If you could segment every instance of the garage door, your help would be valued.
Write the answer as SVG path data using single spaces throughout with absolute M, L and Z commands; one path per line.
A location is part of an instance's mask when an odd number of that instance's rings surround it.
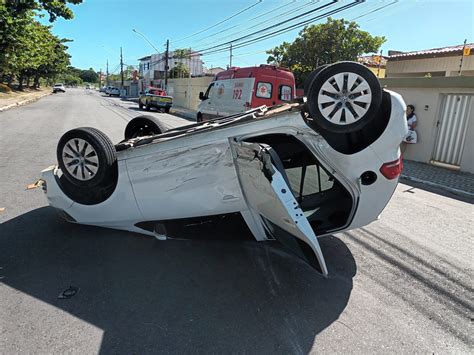
M 466 137 L 467 128 L 472 115 L 471 110 L 472 99 L 473 95 L 449 94 L 444 96 L 441 113 L 437 123 L 438 131 L 432 161 L 458 166 L 461 164 L 461 158 Z

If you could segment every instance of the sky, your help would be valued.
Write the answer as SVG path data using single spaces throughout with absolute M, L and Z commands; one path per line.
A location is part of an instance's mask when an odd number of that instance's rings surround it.
M 120 50 L 122 46 L 125 64 L 137 66 L 139 58 L 156 52 L 153 46 L 164 52 L 166 40 L 170 39 L 170 49 L 190 47 L 194 50 L 201 50 L 240 37 L 329 2 L 329 0 L 239 0 L 228 1 L 216 0 L 177 0 L 173 1 L 153 0 L 85 0 L 79 5 L 69 5 L 76 15 L 73 20 L 58 19 L 53 25 L 53 31 L 57 36 L 74 40 L 69 45 L 72 65 L 82 69 L 92 68 L 105 71 L 107 59 L 110 73 L 119 72 Z M 465 39 L 470 43 L 474 42 L 474 0 L 367 0 L 361 4 L 332 16 L 356 21 L 362 29 L 374 35 L 387 37 L 381 49 L 385 55 L 390 50 L 411 51 L 462 44 Z M 265 63 L 268 56 L 264 51 L 279 45 L 284 41 L 292 42 L 298 35 L 299 28 L 275 37 L 234 50 L 232 66 L 250 66 Z M 229 65 L 228 51 L 203 56 L 204 65 L 208 68 Z M 353 0 L 341 0 L 328 9 L 348 4 Z M 148 40 L 132 31 L 134 29 L 143 34 Z M 284 27 L 294 23 L 300 21 L 286 22 Z M 325 17 L 314 24 L 326 22 Z

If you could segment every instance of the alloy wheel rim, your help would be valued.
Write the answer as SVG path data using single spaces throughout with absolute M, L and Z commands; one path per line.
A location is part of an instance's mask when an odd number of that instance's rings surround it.
M 80 138 L 72 138 L 64 146 L 62 150 L 62 156 L 64 165 L 69 174 L 73 176 L 76 179 L 82 181 L 88 181 L 95 177 L 99 168 L 99 161 L 97 153 L 93 146 L 86 141 Z
M 334 75 L 327 79 L 319 91 L 318 96 L 318 107 L 320 112 L 325 119 L 330 122 L 337 125 L 343 126 L 352 124 L 360 120 L 368 112 L 372 99 L 372 94 L 368 82 L 360 75 L 350 72 L 343 72 Z

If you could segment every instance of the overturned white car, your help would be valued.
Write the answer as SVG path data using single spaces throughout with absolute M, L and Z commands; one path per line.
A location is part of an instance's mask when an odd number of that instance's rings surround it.
M 65 133 L 58 144 L 57 155 L 59 166 L 52 166 L 42 172 L 43 185 L 50 205 L 62 211 L 66 219 L 72 222 L 139 232 L 165 239 L 167 222 L 178 219 L 240 213 L 257 240 L 277 239 L 327 274 L 327 270 L 317 237 L 366 225 L 377 218 L 390 199 L 396 187 L 401 170 L 400 144 L 407 131 L 404 102 L 399 94 L 382 90 L 376 77 L 364 66 L 350 62 L 339 62 L 317 70 L 310 76 L 305 99 L 269 108 L 265 106 L 232 116 L 164 131 L 161 123 L 156 118 L 145 116 L 134 118 L 126 127 L 124 140 L 114 146 L 106 135 L 94 128 L 78 128 Z

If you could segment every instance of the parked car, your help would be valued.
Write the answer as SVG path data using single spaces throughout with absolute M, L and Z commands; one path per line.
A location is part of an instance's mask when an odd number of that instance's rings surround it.
M 60 83 L 58 83 L 53 86 L 53 93 L 55 93 L 60 92 L 65 93 L 66 90 L 64 84 Z
M 126 126 L 123 140 L 114 145 L 105 134 L 94 128 L 79 128 L 66 132 L 59 141 L 57 148 L 58 165 L 42 171 L 43 187 L 50 205 L 61 211 L 69 222 L 133 231 L 164 239 L 174 237 L 169 229 L 170 221 L 239 214 L 258 241 L 273 239 L 279 240 L 325 275 L 327 270 L 317 237 L 361 227 L 375 220 L 387 204 L 396 188 L 402 165 L 399 146 L 407 132 L 404 101 L 399 94 L 382 89 L 376 77 L 368 68 L 354 62 L 338 62 L 313 73 L 305 98 L 271 107 L 264 106 L 210 121 L 167 130 L 162 121 L 152 116 L 139 116 L 130 121 Z
M 138 104 L 140 109 L 143 109 L 143 106 L 148 111 L 153 107 L 166 112 L 167 113 L 169 112 L 173 102 L 173 98 L 167 94 L 165 90 L 158 88 L 152 87 L 148 87 L 145 91 L 140 93 Z
M 120 89 L 116 88 L 117 87 L 113 87 L 109 89 L 107 93 L 108 93 L 109 96 L 120 96 Z
M 205 93 L 201 92 L 198 98 L 203 101 L 198 105 L 197 122 L 205 121 L 213 118 L 220 117 L 241 112 L 264 105 L 270 106 L 292 101 L 295 96 L 295 80 L 293 75 L 288 69 L 271 65 L 261 65 L 257 67 L 248 67 L 244 68 L 234 67 L 222 72 L 218 73 L 210 84 Z
M 107 96 L 114 87 L 112 86 L 107 86 L 105 90 L 105 94 L 107 94 Z
M 99 90 L 99 92 L 101 92 L 105 93 L 107 88 L 106 86 L 102 86 Z

